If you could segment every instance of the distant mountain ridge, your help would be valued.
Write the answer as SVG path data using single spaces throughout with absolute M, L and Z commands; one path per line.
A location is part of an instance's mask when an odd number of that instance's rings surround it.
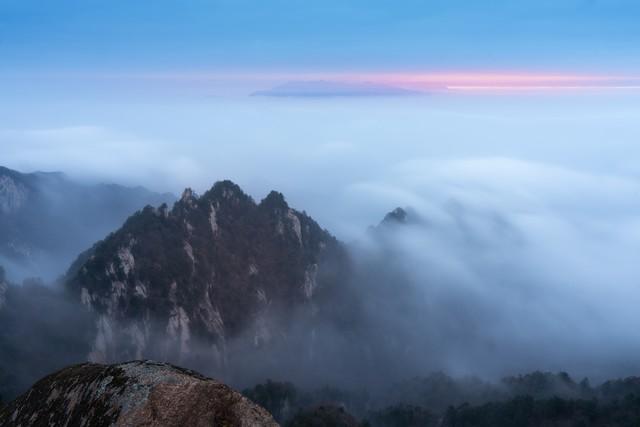
M 257 91 L 251 94 L 251 96 L 282 97 L 361 97 L 394 96 L 411 96 L 424 95 L 424 92 L 416 91 L 383 84 L 367 82 L 349 82 L 318 80 L 316 81 L 290 81 L 274 87 L 270 89 Z
M 121 225 L 129 215 L 149 204 L 156 205 L 175 200 L 174 195 L 154 193 L 142 187 L 131 188 L 113 184 L 84 185 L 76 182 L 59 172 L 43 172 L 23 173 L 0 166 L 0 264 L 5 265 L 10 276 L 15 279 L 27 276 L 43 276 L 48 279 L 64 272 L 64 268 L 83 250 Z

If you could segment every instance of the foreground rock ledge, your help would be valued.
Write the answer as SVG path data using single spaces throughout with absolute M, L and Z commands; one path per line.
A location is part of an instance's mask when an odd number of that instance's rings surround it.
M 165 364 L 148 361 L 135 361 L 116 365 L 84 364 L 68 367 L 37 382 L 31 389 L 0 412 L 0 426 L 214 426 L 278 426 L 267 411 L 225 385 L 192 371 Z

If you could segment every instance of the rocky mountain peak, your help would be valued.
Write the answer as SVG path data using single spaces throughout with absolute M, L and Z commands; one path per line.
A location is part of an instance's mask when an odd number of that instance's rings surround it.
M 149 357 L 182 361 L 192 356 L 195 342 L 204 343 L 211 349 L 208 357 L 224 365 L 227 340 L 240 335 L 249 336 L 257 346 L 285 333 L 287 318 L 294 310 L 303 309 L 315 316 L 318 312 L 314 302 L 317 290 L 336 285 L 322 273 L 327 260 L 347 262 L 345 253 L 339 242 L 306 215 L 288 207 L 281 193 L 272 192 L 258 205 L 236 185 L 230 181 L 220 181 L 199 198 L 188 192 L 170 211 L 148 207 L 128 219 L 122 228 L 111 235 L 78 260 L 68 272 L 67 284 L 97 317 L 97 332 L 91 358 L 95 361 Z
M 180 202 L 188 204 L 190 204 L 196 201 L 198 197 L 197 196 L 194 191 L 190 188 L 186 188 L 183 192 L 180 199 Z
M 275 191 L 271 191 L 260 203 L 261 207 L 268 209 L 274 210 L 276 209 L 280 210 L 285 211 L 289 209 L 289 207 L 282 193 Z
M 262 426 L 277 427 L 276 423 L 267 411 L 220 382 L 203 376 L 195 372 L 169 365 L 148 361 L 137 361 L 114 365 L 84 364 L 69 367 L 46 377 L 38 382 L 26 393 L 0 411 L 0 425 L 39 425 L 114 426 L 150 425 L 173 426 Z
M 250 196 L 249 196 L 236 184 L 229 180 L 223 180 L 215 183 L 212 188 L 202 197 L 210 201 L 215 201 L 224 203 L 224 201 L 234 201 L 247 202 L 252 201 Z
M 407 222 L 407 211 L 400 207 L 398 207 L 386 214 L 382 222 L 384 224 L 403 224 Z

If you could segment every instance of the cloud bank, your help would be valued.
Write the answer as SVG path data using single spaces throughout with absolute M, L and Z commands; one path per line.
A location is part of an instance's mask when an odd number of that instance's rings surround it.
M 38 119 L 54 108 L 45 102 L 34 111 L 28 127 L 0 131 L 0 149 L 7 166 L 25 170 L 35 169 L 62 170 L 78 178 L 143 184 L 154 190 L 178 192 L 188 185 L 201 192 L 218 179 L 231 178 L 257 198 L 274 188 L 284 192 L 293 208 L 303 209 L 343 240 L 358 243 L 364 254 L 382 255 L 405 284 L 407 306 L 380 308 L 388 289 L 381 284 L 366 291 L 372 318 L 389 331 L 401 331 L 414 346 L 406 349 L 405 367 L 415 371 L 440 368 L 454 373 L 496 376 L 535 369 L 566 370 L 593 378 L 637 373 L 635 329 L 640 271 L 636 258 L 640 248 L 640 171 L 633 160 L 637 156 L 638 110 L 637 96 L 606 95 L 475 97 L 454 96 L 391 100 L 325 99 L 320 100 L 235 98 L 185 100 L 157 105 L 126 103 L 80 108 L 72 103 L 57 108 L 58 114 L 76 125 L 52 127 Z M 411 207 L 420 221 L 397 230 L 385 242 L 392 256 L 367 239 L 364 231 L 396 206 Z

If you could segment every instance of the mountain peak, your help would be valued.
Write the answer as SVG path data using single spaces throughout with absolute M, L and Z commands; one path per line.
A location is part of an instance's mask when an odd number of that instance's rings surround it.
M 186 203 L 197 200 L 197 196 L 194 191 L 190 188 L 186 188 L 183 192 L 181 196 L 180 201 Z
M 249 196 L 236 184 L 230 180 L 223 180 L 217 182 L 213 185 L 209 191 L 207 191 L 203 197 L 205 199 L 219 201 L 230 200 L 234 199 L 247 200 L 251 200 L 250 196 Z
M 394 224 L 396 223 L 403 224 L 407 223 L 407 211 L 400 207 L 398 207 L 386 214 L 381 224 Z
M 273 191 L 258 205 L 232 181 L 219 181 L 199 199 L 188 188 L 169 215 L 160 215 L 161 209 L 143 211 L 129 218 L 123 227 L 95 246 L 90 256 L 82 258 L 69 273 L 67 283 L 85 305 L 100 317 L 91 360 L 98 361 L 147 357 L 184 360 L 197 355 L 190 337 L 197 337 L 211 348 L 210 356 L 221 364 L 226 356 L 226 341 L 245 333 L 259 346 L 281 336 L 285 319 L 299 306 L 308 309 L 308 316 L 315 316 L 316 289 L 324 290 L 338 285 L 324 273 L 327 263 L 347 262 L 339 242 L 308 217 L 289 208 L 282 193 Z M 146 318 L 166 325 L 158 330 L 151 329 Z M 283 311 L 274 316 L 269 307 L 280 307 Z M 166 343 L 160 350 L 152 346 L 156 341 Z
M 288 209 L 289 207 L 282 193 L 276 191 L 272 191 L 261 201 L 260 206 L 268 208 L 273 208 Z

